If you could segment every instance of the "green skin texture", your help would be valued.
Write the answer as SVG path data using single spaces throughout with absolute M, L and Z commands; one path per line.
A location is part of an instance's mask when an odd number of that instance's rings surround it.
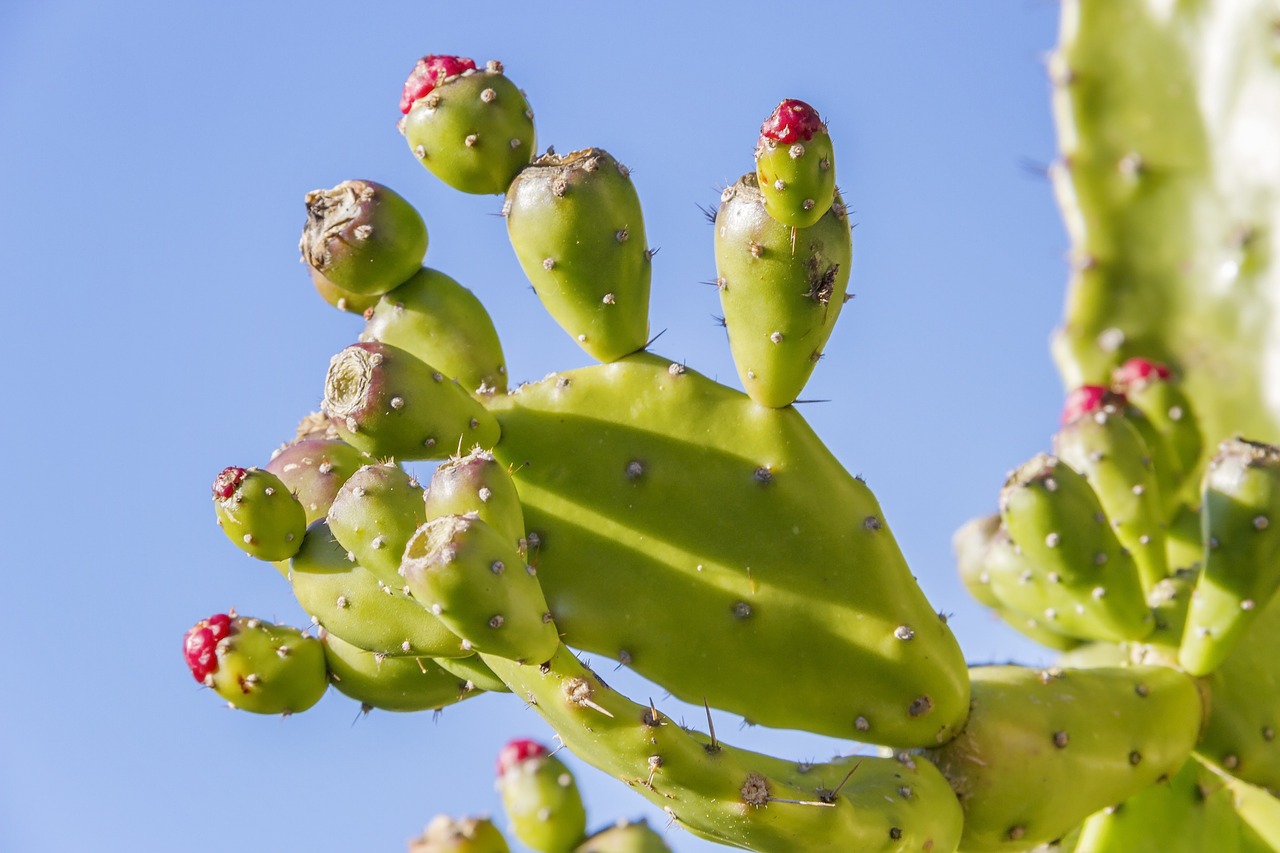
M 319 701 L 328 687 L 324 651 L 319 641 L 289 626 L 277 625 L 246 617 L 232 618 L 230 634 L 217 644 L 218 670 L 212 674 L 212 688 L 235 708 L 261 714 L 290 714 L 305 711 Z
M 381 583 L 369 572 L 347 558 L 346 552 L 331 533 L 325 520 L 320 520 L 308 529 L 303 546 L 291 562 L 289 576 L 295 596 L 306 613 L 329 632 L 358 647 L 381 654 L 432 657 L 458 657 L 468 653 L 460 647 L 460 639 L 398 587 L 392 588 Z
M 472 292 L 444 273 L 424 267 L 398 287 L 382 296 L 369 316 L 361 339 L 391 344 L 409 352 L 422 361 L 431 365 L 470 392 L 505 393 L 507 389 L 506 367 L 501 344 L 488 312 Z
M 1067 465 L 1084 476 L 1092 487 L 1121 544 L 1132 556 L 1143 589 L 1148 591 L 1168 574 L 1167 556 L 1163 532 L 1164 510 L 1150 452 L 1137 429 L 1121 414 L 1103 411 L 1081 417 L 1063 426 L 1054 439 L 1054 453 Z
M 1183 495 L 1172 495 L 1196 502 L 1198 495 L 1185 493 L 1188 487 L 1194 487 L 1199 481 L 1199 471 L 1204 443 L 1198 418 L 1194 416 L 1192 405 L 1179 381 L 1171 377 L 1166 379 L 1154 378 L 1129 385 L 1125 390 L 1125 395 L 1131 406 L 1141 412 L 1148 423 L 1165 438 L 1164 447 L 1168 448 L 1167 464 L 1176 470 L 1178 479 L 1183 485 Z
M 422 217 L 403 197 L 389 188 L 370 181 L 346 181 L 329 191 L 317 191 L 307 195 L 308 217 L 301 244 L 304 261 L 332 285 L 358 296 L 369 296 L 387 292 L 405 281 L 420 267 L 428 246 L 428 233 Z
M 514 482 L 505 465 L 498 462 L 491 452 L 476 447 L 465 456 L 453 458 L 436 467 L 424 502 L 427 519 L 471 513 L 518 545 L 522 550 L 525 546 L 523 512 Z
M 290 492 L 294 494 L 303 508 L 307 525 L 326 516 L 338 491 L 350 476 L 370 461 L 367 456 L 344 442 L 336 439 L 307 439 L 290 444 L 274 455 L 264 469 L 278 476 Z
M 527 758 L 509 767 L 499 776 L 497 785 L 512 832 L 523 844 L 542 853 L 569 853 L 586 835 L 586 813 L 575 779 L 563 762 L 553 755 Z
M 573 853 L 671 853 L 671 849 L 660 834 L 648 825 L 644 820 L 631 822 L 623 821 L 594 834 L 574 849 Z
M 423 489 L 412 476 L 392 464 L 365 465 L 347 480 L 336 496 L 327 516 L 329 529 L 338 542 L 358 564 L 387 586 L 397 589 L 404 585 L 399 570 L 405 547 L 417 528 L 427 521 L 423 499 Z
M 562 156 L 545 154 L 512 181 L 504 208 L 510 241 L 523 270 L 544 306 L 560 326 L 592 357 L 607 363 L 645 347 L 649 333 L 648 311 L 652 265 L 638 195 L 625 168 L 606 152 L 599 149 L 587 149 Z
M 1094 811 L 1122 801 L 1180 767 L 1190 755 L 1202 720 L 1202 700 L 1193 679 L 1168 667 L 1143 666 L 1045 672 L 1004 666 L 972 669 L 973 709 L 963 733 L 949 744 L 925 753 L 951 781 L 966 813 L 961 849 L 967 853 L 987 851 L 1020 851 L 1062 836 Z
M 350 644 L 335 635 L 326 633 L 322 640 L 329 678 L 334 688 L 367 708 L 401 712 L 436 710 L 479 694 L 474 686 L 441 668 L 433 659 L 410 656 L 393 657 L 378 655 Z
M 1178 660 L 1193 675 L 1206 675 L 1216 669 L 1238 643 L 1280 586 L 1280 449 L 1233 440 L 1225 443 L 1210 464 L 1204 480 L 1202 508 L 1203 569 L 1192 600 Z
M 385 343 L 363 342 L 348 347 L 332 358 L 326 380 L 323 408 L 347 443 L 375 457 L 405 460 L 443 459 L 462 446 L 491 446 L 500 438 L 497 423 L 458 383 L 406 351 Z
M 837 200 L 836 193 L 833 146 L 829 134 L 824 130 L 816 133 L 811 139 L 788 146 L 762 139 L 756 151 L 756 175 L 765 208 L 772 218 L 789 227 L 808 228 L 816 224 Z M 784 183 L 781 190 L 775 183 L 780 180 Z
M 1220 779 L 1233 793 L 1235 809 L 1246 825 L 1242 848 L 1247 853 L 1269 853 L 1280 848 L 1280 800 L 1266 791 L 1229 776 L 1224 776 Z
M 763 725 L 795 728 L 893 745 L 933 745 L 955 734 L 967 713 L 967 677 L 960 649 L 911 576 L 871 490 L 843 469 L 794 409 L 770 409 L 663 358 L 640 353 L 615 363 L 558 374 L 493 403 L 505 437 L 493 452 L 513 470 L 529 530 L 529 553 L 566 644 L 621 660 L 680 697 L 733 711 Z
M 1072 245 L 1074 271 L 1054 355 L 1068 387 L 1104 380 L 1112 367 L 1135 355 L 1179 366 L 1210 446 L 1228 435 L 1241 433 L 1265 441 L 1280 441 L 1280 395 L 1276 394 L 1280 272 L 1273 263 L 1280 237 L 1280 150 L 1271 131 L 1280 119 L 1280 67 L 1274 62 L 1274 5 L 1266 0 L 1171 4 L 1158 0 L 1068 0 L 1062 3 L 1061 43 L 1050 63 L 1054 111 L 1063 158 L 1052 174 Z
M 1042 614 L 1061 631 L 1077 638 L 1117 641 L 1140 640 L 1152 632 L 1153 620 L 1146 603 L 1133 560 L 1120 545 L 1087 479 L 1056 459 L 1042 453 L 1014 472 L 1001 493 L 1001 518 L 1027 563 L 1031 578 L 1025 585 L 1031 594 L 1041 595 L 1051 608 Z M 1009 599 L 1014 609 L 1022 609 L 1018 600 Z
M 401 574 L 417 602 L 434 614 L 462 640 L 462 649 L 507 656 L 517 660 L 541 661 L 550 657 L 560 642 L 535 574 L 509 538 L 477 518 L 466 516 L 443 516 L 421 526 L 406 545 Z
M 727 845 L 760 851 L 795 851 L 797 839 L 803 839 L 807 849 L 877 851 L 954 850 L 960 830 L 960 811 L 942 776 L 924 759 L 915 759 L 915 771 L 900 767 L 893 771 L 907 777 L 913 796 L 890 795 L 903 783 L 895 778 L 890 788 L 878 759 L 861 759 L 873 765 L 856 771 L 830 806 L 822 806 L 818 786 L 837 785 L 846 772 L 811 770 L 803 787 L 770 773 L 784 762 L 744 751 L 711 747 L 659 712 L 632 702 L 606 686 L 564 646 L 545 665 L 521 665 L 504 658 L 485 656 L 491 668 L 556 730 L 566 747 L 593 765 L 625 782 L 693 834 Z M 765 783 L 768 797 L 747 801 L 744 789 L 749 781 Z M 885 823 L 902 817 L 896 839 Z
M 467 818 L 456 820 L 440 815 L 433 819 L 421 837 L 409 841 L 408 853 L 510 853 L 510 848 L 502 834 L 488 818 Z
M 721 303 L 735 365 L 746 392 L 759 404 L 775 408 L 790 405 L 802 391 L 820 357 L 843 306 L 847 292 L 852 256 L 852 239 L 849 221 L 839 197 L 814 226 L 795 230 L 778 222 L 767 212 L 754 174 L 747 174 L 724 193 L 716 215 L 714 248 Z
M 445 670 L 453 674 L 463 681 L 471 684 L 477 689 L 489 692 L 509 692 L 506 684 L 494 674 L 478 655 L 473 654 L 465 657 L 451 658 L 436 658 L 435 663 Z
M 519 171 L 529 163 L 536 146 L 532 113 L 524 96 L 516 86 L 499 71 L 486 70 L 450 79 L 416 102 L 402 121 L 401 129 L 414 156 L 438 178 L 455 189 L 472 194 L 502 194 Z M 491 99 L 485 91 L 494 93 Z
M 225 499 L 214 497 L 214 506 L 218 524 L 230 541 L 243 551 L 260 560 L 273 561 L 287 560 L 295 554 L 301 546 L 307 524 L 306 513 L 302 505 L 280 478 L 268 471 L 257 468 L 248 468 L 245 477 L 231 496 Z
M 313 267 L 309 267 L 310 277 L 317 292 L 328 304 L 343 311 L 359 315 L 363 315 L 365 311 L 374 307 L 381 298 L 381 294 L 358 294 L 340 287 L 328 279 L 321 273 Z

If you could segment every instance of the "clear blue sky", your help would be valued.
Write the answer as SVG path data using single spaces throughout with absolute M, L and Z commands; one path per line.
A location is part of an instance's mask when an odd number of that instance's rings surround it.
M 283 720 L 232 713 L 189 678 L 178 649 L 191 622 L 225 608 L 295 622 L 303 618 L 279 575 L 233 550 L 214 525 L 208 485 L 222 466 L 260 464 L 320 397 L 327 358 L 356 337 L 361 323 L 315 298 L 296 252 L 304 192 L 359 176 L 398 187 L 424 214 L 432 235 L 427 263 L 461 280 L 490 306 L 516 380 L 586 363 L 583 355 L 540 310 L 507 245 L 497 197 L 464 197 L 444 187 L 416 163 L 395 128 L 400 85 L 418 56 L 431 51 L 501 59 L 535 106 L 541 146 L 604 147 L 633 168 L 656 256 L 652 320 L 661 353 L 736 385 L 717 311 L 710 231 L 697 207 L 749 168 L 758 124 L 782 97 L 805 98 L 824 113 L 834 134 L 840 183 L 857 223 L 851 302 L 805 396 L 830 400 L 804 412 L 849 470 L 867 478 L 928 596 L 951 620 L 971 661 L 1039 658 L 967 599 L 953 573 L 949 535 L 966 518 L 990 511 L 1005 472 L 1049 443 L 1062 393 L 1046 344 L 1061 311 L 1066 243 L 1047 182 L 1033 173 L 1055 156 L 1041 56 L 1053 45 L 1057 6 L 1048 0 L 1001 3 L 895 2 L 570 4 L 368 3 L 103 3 L 12 0 L 0 6 L 0 152 L 7 198 L 1 208 L 6 411 L 0 422 L 10 461 L 0 500 L 4 602 L 0 622 L 0 851 L 169 851 L 204 845 L 319 851 L 396 850 L 435 813 L 498 812 L 491 771 L 499 745 L 515 734 L 549 738 L 547 727 L 511 697 L 487 696 L 440 716 L 358 715 L 352 702 L 331 694 L 310 712 Z M 577 763 L 594 825 L 652 812 L 625 787 Z M 757 749 L 818 758 L 853 745 L 745 729 L 723 718 L 720 735 Z M 680 851 L 710 849 L 675 829 L 669 840 Z

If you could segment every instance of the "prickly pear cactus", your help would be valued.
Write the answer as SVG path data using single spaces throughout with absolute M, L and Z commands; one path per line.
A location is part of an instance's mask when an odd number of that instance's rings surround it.
M 320 636 L 227 613 L 201 620 L 185 635 L 183 653 L 195 679 L 244 711 L 289 715 L 313 706 L 331 685 L 366 711 L 436 711 L 482 693 L 511 694 L 550 726 L 563 747 L 665 811 L 670 825 L 723 845 L 755 850 L 980 851 L 1280 851 L 1280 818 L 1277 548 L 1280 393 L 1269 353 L 1280 345 L 1269 300 L 1280 292 L 1269 258 L 1275 213 L 1280 87 L 1272 54 L 1279 9 L 1262 2 L 1166 5 L 1132 0 L 1066 0 L 1054 81 L 1065 156 L 1055 175 L 1078 261 L 1058 351 L 1072 390 L 1052 446 L 1011 474 L 992 514 L 966 525 L 954 538 L 965 586 L 1015 628 L 1063 654 L 1057 667 L 968 666 L 944 616 L 921 592 L 872 490 L 840 464 L 794 406 L 833 330 L 847 291 L 853 238 L 835 178 L 835 147 L 814 107 L 788 98 L 763 126 L 754 165 L 715 212 L 714 256 L 740 391 L 649 350 L 648 299 L 654 257 L 628 170 L 597 146 L 535 157 L 533 112 L 500 63 L 428 54 L 405 82 L 401 126 L 414 156 L 444 183 L 466 192 L 504 194 L 509 242 L 543 306 L 596 363 L 509 389 L 501 340 L 479 299 L 446 273 L 424 267 L 426 224 L 407 196 L 360 180 L 310 194 L 302 250 L 320 297 L 368 323 L 329 363 L 322 407 L 264 467 L 226 467 L 214 482 L 215 515 L 233 545 L 281 571 Z M 640 822 L 590 832 L 574 776 L 546 746 L 519 739 L 499 759 L 499 786 L 512 835 L 542 853 L 666 851 L 666 839 Z M 802 763 L 734 747 L 716 737 L 711 708 L 735 712 L 760 725 L 819 733 L 881 748 L 883 752 Z M 706 734 L 612 688 L 581 653 L 613 660 L 707 710 Z M 503 831 L 489 819 L 440 817 L 410 844 L 410 851 L 508 851 Z M 403 463 L 441 460 L 425 489 Z

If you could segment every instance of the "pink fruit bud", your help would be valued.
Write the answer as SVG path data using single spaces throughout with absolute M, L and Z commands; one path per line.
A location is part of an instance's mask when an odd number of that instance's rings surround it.
M 471 59 L 463 57 L 440 55 L 427 55 L 418 62 L 405 82 L 400 103 L 400 112 L 407 114 L 415 102 L 428 94 L 445 79 L 476 68 L 475 62 Z
M 247 469 L 236 467 L 228 467 L 219 473 L 214 482 L 212 490 L 214 499 L 229 499 L 247 476 Z
M 1170 369 L 1166 365 L 1139 357 L 1130 359 L 1114 371 L 1112 378 L 1114 385 L 1122 391 L 1132 386 L 1145 384 L 1149 382 L 1169 379 L 1172 375 Z
M 815 109 L 805 102 L 793 98 L 782 101 L 761 127 L 761 137 L 783 145 L 790 145 L 794 143 L 808 141 L 818 132 L 825 129 L 823 122 Z
M 1061 421 L 1063 425 L 1069 424 L 1086 415 L 1101 409 L 1105 405 L 1124 399 L 1119 395 L 1112 394 L 1105 386 L 1097 385 L 1085 385 L 1077 388 L 1068 394 L 1064 405 Z
M 226 614 L 217 614 L 198 623 L 186 632 L 184 639 L 184 657 L 193 676 L 199 683 L 204 683 L 209 676 L 218 670 L 218 662 L 216 652 L 217 643 L 231 633 L 231 617 Z
M 527 739 L 515 739 L 505 745 L 499 754 L 497 765 L 498 776 L 502 776 L 513 767 L 533 758 L 538 758 L 548 755 L 548 750 L 544 746 L 535 741 Z

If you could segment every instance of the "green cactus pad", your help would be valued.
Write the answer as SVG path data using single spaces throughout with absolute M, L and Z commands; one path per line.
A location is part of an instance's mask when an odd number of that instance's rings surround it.
M 465 818 L 456 820 L 445 815 L 439 815 L 430 822 L 422 834 L 408 843 L 408 853 L 510 853 L 510 848 L 501 833 L 488 818 Z
M 846 299 L 852 256 L 851 228 L 839 196 L 813 227 L 793 229 L 778 222 L 766 211 L 755 174 L 747 174 L 725 191 L 714 221 L 717 282 L 735 366 L 746 392 L 762 406 L 787 407 L 798 397 L 822 354 Z
M 766 210 L 778 222 L 793 228 L 808 228 L 817 223 L 835 201 L 836 191 L 833 147 L 827 128 L 810 105 L 794 99 L 782 101 L 762 127 L 755 153 L 757 179 Z
M 414 103 L 399 125 L 414 156 L 440 180 L 457 190 L 475 194 L 495 194 L 505 192 L 517 173 L 529 163 L 536 146 L 533 114 L 522 91 L 504 75 L 501 64 L 491 60 L 484 71 L 474 70 L 449 78 Z
M 1236 811 L 1244 823 L 1242 838 L 1242 853 L 1273 853 L 1280 848 L 1280 799 L 1267 791 L 1245 783 L 1228 775 L 1221 777 L 1221 782 L 1231 790 Z
M 1151 633 L 1154 621 L 1146 603 L 1134 561 L 1116 537 L 1094 491 L 1084 477 L 1054 457 L 1042 453 L 1013 472 L 1001 493 L 1001 518 L 1027 564 L 1030 575 L 1025 581 L 1051 604 L 1041 615 L 1059 631 L 1079 638 L 1114 641 L 1139 640 Z
M 463 648 L 537 662 L 549 658 L 560 642 L 534 571 L 507 536 L 475 517 L 452 515 L 434 519 L 421 526 L 406 545 L 401 571 L 415 599 L 463 639 Z
M 442 668 L 430 658 L 407 656 L 391 657 L 359 648 L 326 631 L 321 638 L 330 680 L 335 689 L 366 707 L 390 711 L 408 712 L 440 709 L 480 693 L 475 687 Z
M 573 853 L 671 853 L 671 849 L 660 834 L 649 826 L 644 819 L 636 821 L 621 820 L 614 825 L 599 831 L 592 835 L 575 848 Z
M 1201 512 L 1205 547 L 1203 569 L 1191 602 L 1179 660 L 1185 669 L 1195 675 L 1208 675 L 1225 659 L 1280 586 L 1280 448 L 1234 439 L 1222 443 L 1205 474 Z
M 1037 671 L 1015 667 L 980 667 L 972 670 L 973 699 L 971 714 L 963 732 L 949 744 L 926 753 L 949 779 L 966 813 L 961 849 L 967 852 L 1020 851 L 1059 838 L 1091 813 L 1124 800 L 1161 778 L 1175 773 L 1189 757 L 1201 724 L 1202 706 L 1199 692 L 1192 678 L 1164 666 Z
M 1275 392 L 1274 359 L 1280 274 L 1274 260 L 1280 235 L 1280 150 L 1272 130 L 1280 120 L 1280 72 L 1275 61 L 1275 6 L 1271 0 L 1240 0 L 1228 3 L 1169 3 L 1162 0 L 1068 0 L 1061 4 L 1061 45 L 1049 63 L 1062 160 L 1052 173 L 1072 245 L 1073 275 L 1055 355 L 1068 386 L 1104 381 L 1111 369 L 1132 355 L 1156 359 L 1180 368 L 1209 445 L 1238 432 L 1271 442 L 1280 441 L 1280 398 Z
M 549 153 L 537 159 L 512 182 L 504 208 L 510 240 L 520 264 L 545 308 L 566 332 L 591 356 L 607 363 L 645 347 L 649 334 L 648 318 L 652 252 L 648 249 L 640 202 L 627 168 L 602 149 L 590 148 L 561 156 Z
M 400 348 L 377 342 L 361 342 L 348 347 L 332 358 L 326 378 L 323 410 L 333 421 L 344 440 L 359 449 L 376 457 L 412 460 L 445 458 L 461 446 L 491 446 L 499 439 L 498 425 L 480 404 L 451 379 Z
M 1120 543 L 1131 554 L 1144 590 L 1149 590 L 1169 574 L 1163 524 L 1166 512 L 1150 451 L 1140 433 L 1119 410 L 1102 409 L 1074 419 L 1064 425 L 1054 439 L 1054 453 L 1073 470 L 1083 475 L 1092 487 Z
M 316 190 L 306 194 L 307 220 L 300 243 L 303 261 L 338 288 L 359 295 L 383 294 L 406 281 L 421 265 L 428 246 L 427 230 L 421 216 L 403 197 L 386 187 L 370 181 L 356 180 L 344 182 L 329 190 Z
M 289 577 L 295 596 L 305 612 L 329 632 L 360 648 L 382 654 L 433 657 L 452 657 L 464 655 L 460 639 L 398 587 L 388 586 L 350 559 L 323 519 L 310 526 L 298 554 L 291 560 Z
M 669 360 L 639 353 L 617 362 L 553 375 L 493 404 L 505 436 L 494 452 L 513 472 L 525 514 L 530 554 L 566 644 L 620 660 L 688 701 L 726 708 L 763 725 L 796 728 L 890 745 L 933 745 L 957 732 L 967 712 L 967 673 L 955 638 L 916 585 L 871 490 L 841 467 L 794 408 L 768 409 Z
M 491 452 L 476 447 L 465 456 L 453 458 L 437 467 L 433 474 L 425 500 L 427 518 L 432 519 L 447 515 L 460 515 L 471 513 L 516 543 L 524 543 L 525 530 L 522 510 L 514 482 L 505 465 L 498 462 Z
M 576 781 L 566 765 L 540 745 L 530 741 L 512 741 L 503 750 L 499 758 L 499 771 L 497 786 L 512 832 L 523 844 L 542 853 L 566 853 L 585 837 L 586 814 Z
M 426 521 L 422 488 L 412 476 L 392 464 L 366 465 L 350 477 L 337 494 L 327 516 L 329 529 L 338 542 L 358 564 L 387 586 L 397 588 L 404 584 L 399 569 L 406 544 L 418 527 Z
M 218 525 L 233 544 L 253 557 L 266 561 L 286 560 L 293 556 L 301 546 L 307 523 L 306 510 L 277 475 L 262 469 L 229 467 L 219 474 L 213 486 L 214 507 Z
M 192 665 L 193 673 L 235 708 L 261 714 L 289 714 L 305 711 L 319 701 L 328 687 L 323 648 L 318 640 L 286 625 L 276 625 L 257 619 L 237 616 L 232 610 L 229 619 L 225 616 L 204 620 L 187 633 L 186 644 L 188 663 L 192 663 L 193 646 L 208 640 L 209 625 L 220 618 L 222 622 L 211 657 L 203 660 L 201 673 Z
M 297 441 L 285 446 L 275 453 L 264 469 L 279 477 L 289 491 L 295 495 L 304 510 L 307 525 L 325 516 L 343 483 L 354 473 L 370 461 L 367 456 L 339 439 L 316 438 Z
M 506 365 L 500 341 L 489 314 L 472 292 L 444 273 L 423 267 L 404 283 L 381 297 L 369 315 L 362 340 L 387 343 L 407 351 L 461 384 L 464 389 L 474 394 L 504 393 L 507 389 Z

